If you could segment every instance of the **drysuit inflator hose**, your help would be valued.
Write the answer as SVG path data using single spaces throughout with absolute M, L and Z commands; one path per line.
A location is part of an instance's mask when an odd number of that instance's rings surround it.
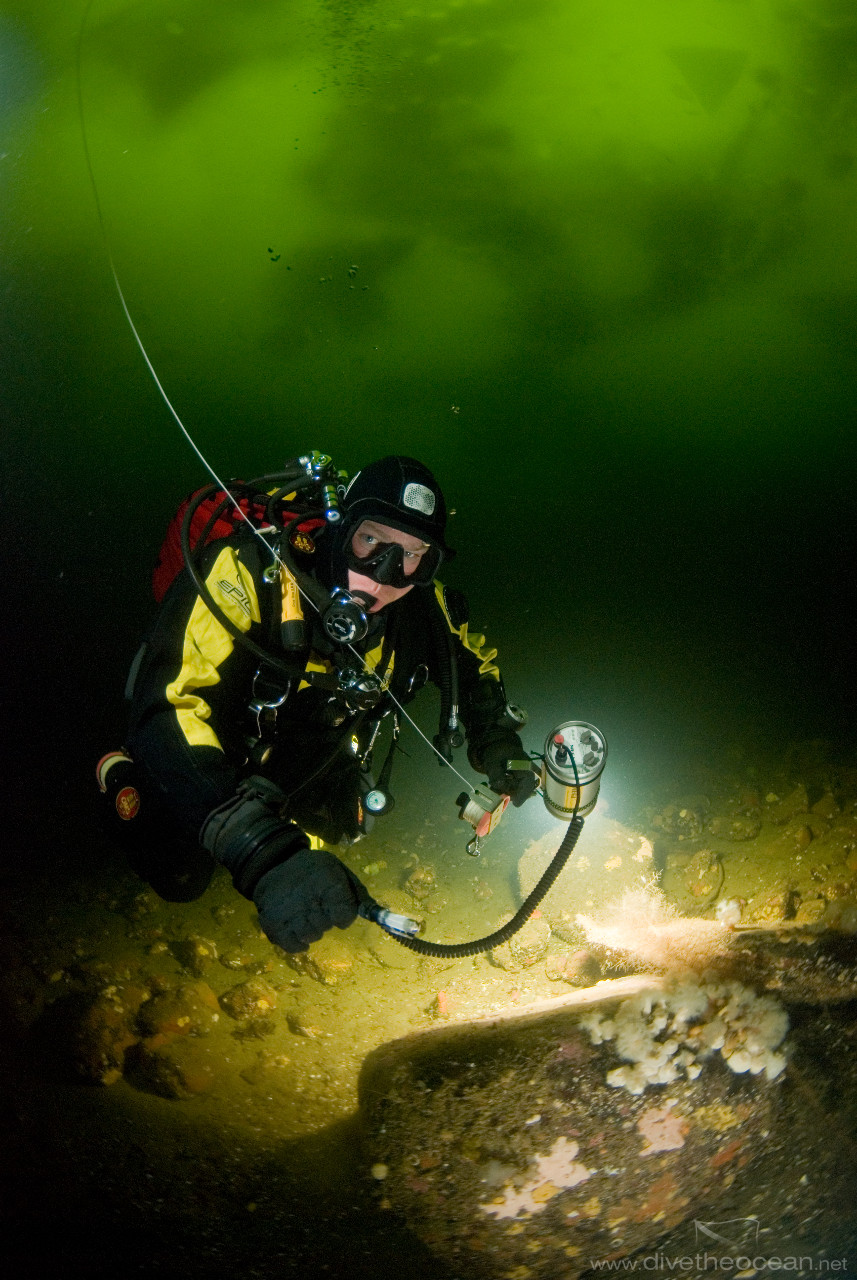
M 547 808 L 552 815 L 570 824 L 552 860 L 534 888 L 507 924 L 481 939 L 455 944 L 434 943 L 415 936 L 421 927 L 419 922 L 382 906 L 367 893 L 357 910 L 360 916 L 377 924 L 404 946 L 420 954 L 441 958 L 457 958 L 478 954 L 502 945 L 518 932 L 555 883 L 574 849 L 583 827 L 584 819 L 595 806 L 607 753 L 607 744 L 602 734 L 589 723 L 574 721 L 559 725 L 547 738 L 541 764 L 541 792 Z

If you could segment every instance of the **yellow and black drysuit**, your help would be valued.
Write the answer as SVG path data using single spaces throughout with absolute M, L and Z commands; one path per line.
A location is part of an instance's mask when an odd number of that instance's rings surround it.
M 237 888 L 250 898 L 273 856 L 281 860 L 308 846 L 306 833 L 330 843 L 357 838 L 367 827 L 360 796 L 371 786 L 371 747 L 380 721 L 394 706 L 386 691 L 405 705 L 428 679 L 444 690 L 451 661 L 457 664 L 460 717 L 467 734 L 469 762 L 496 787 L 513 795 L 518 778 L 505 774 L 506 761 L 523 755 L 522 743 L 504 718 L 506 699 L 493 648 L 468 630 L 465 598 L 435 582 L 412 588 L 407 595 L 370 617 L 370 631 L 355 647 L 366 666 L 381 678 L 382 697 L 375 707 L 355 710 L 341 687 L 343 668 L 359 669 L 353 648 L 334 645 L 310 619 L 309 647 L 295 659 L 286 655 L 277 640 L 281 606 L 280 585 L 262 578 L 271 558 L 249 527 L 208 547 L 202 561 L 204 580 L 217 605 L 239 630 L 271 653 L 276 661 L 264 668 L 209 610 L 185 570 L 174 580 L 146 640 L 129 688 L 131 711 L 126 747 L 134 762 L 141 801 L 130 845 L 132 864 L 163 896 L 184 901 L 199 894 L 207 883 L 215 862 L 200 846 L 200 832 L 212 813 L 229 806 L 247 780 L 275 783 L 280 838 L 274 856 L 254 847 L 215 857 L 229 867 Z M 312 573 L 312 556 L 301 561 Z

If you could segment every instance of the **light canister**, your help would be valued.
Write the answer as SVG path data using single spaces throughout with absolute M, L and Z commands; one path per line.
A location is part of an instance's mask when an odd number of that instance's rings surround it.
M 594 725 L 581 721 L 569 721 L 560 725 L 547 736 L 544 753 L 542 784 L 545 803 L 551 815 L 568 822 L 575 814 L 585 818 L 594 808 L 600 788 L 600 778 L 607 759 L 607 743 L 603 735 Z

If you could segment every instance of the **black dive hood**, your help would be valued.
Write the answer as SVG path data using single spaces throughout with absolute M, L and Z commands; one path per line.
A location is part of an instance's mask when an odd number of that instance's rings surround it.
M 442 562 L 451 560 L 455 553 L 445 542 L 447 511 L 443 494 L 432 472 L 416 459 L 404 456 L 389 456 L 370 464 L 357 473 L 349 484 L 341 501 L 342 520 L 329 531 L 329 563 L 319 567 L 333 586 L 347 586 L 349 568 L 373 578 L 378 571 L 378 580 L 393 585 L 429 585 Z M 377 557 L 370 557 L 363 566 L 351 554 L 351 538 L 364 520 L 373 520 L 428 542 L 432 550 L 424 556 L 425 568 L 399 583 L 393 556 L 382 549 Z

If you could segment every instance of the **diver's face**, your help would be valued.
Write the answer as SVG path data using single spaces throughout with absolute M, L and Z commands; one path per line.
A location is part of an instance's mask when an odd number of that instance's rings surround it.
M 396 544 L 402 548 L 402 567 L 406 577 L 415 573 L 422 558 L 429 549 L 429 544 L 414 536 L 373 520 L 366 520 L 360 524 L 352 537 L 351 548 L 355 557 L 359 559 L 368 559 L 376 553 L 383 544 Z M 348 574 L 348 589 L 353 592 L 358 591 L 372 597 L 374 602 L 369 609 L 370 614 L 377 612 L 387 605 L 401 598 L 411 590 L 413 586 L 395 587 L 379 582 L 350 568 Z

